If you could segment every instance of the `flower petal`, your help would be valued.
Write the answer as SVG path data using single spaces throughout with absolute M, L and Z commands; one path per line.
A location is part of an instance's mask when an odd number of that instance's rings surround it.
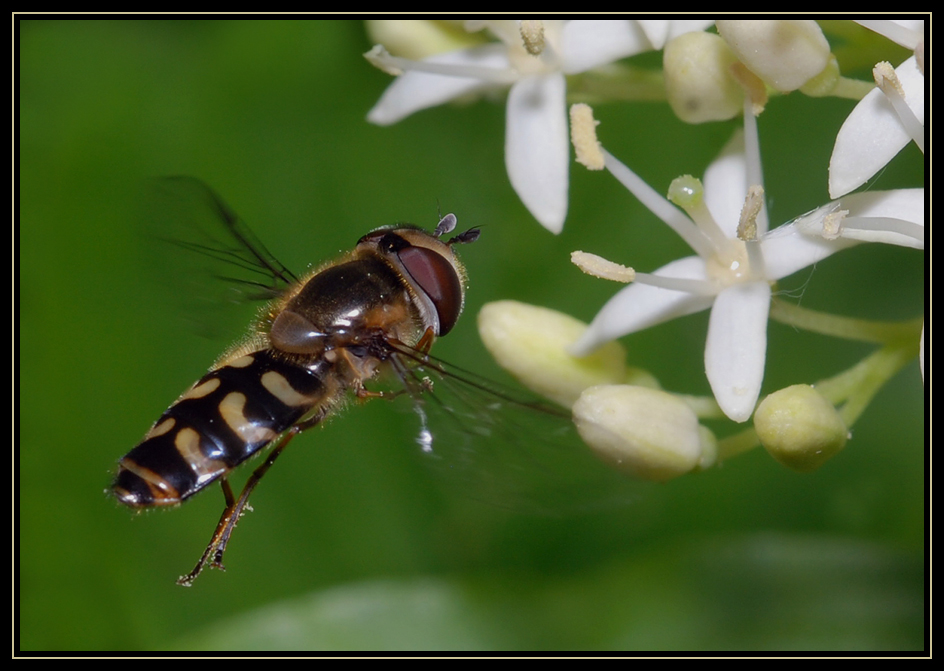
M 575 356 L 585 356 L 601 345 L 624 335 L 638 331 L 671 319 L 703 310 L 710 306 L 714 296 L 705 294 L 695 294 L 638 283 L 634 283 L 624 288 L 606 303 L 580 338 L 568 351 Z M 693 256 L 674 261 L 659 269 L 653 274 L 668 277 L 698 280 L 706 280 L 705 262 L 699 257 Z
M 840 208 L 848 211 L 847 220 L 852 224 L 854 219 L 861 223 L 870 220 L 880 224 L 871 230 L 858 227 L 854 231 L 849 228 L 842 235 L 857 240 L 905 246 L 924 250 L 925 242 L 922 230 L 925 225 L 925 192 L 923 188 L 883 191 L 864 192 L 848 195 L 838 201 Z M 918 237 L 903 234 L 892 224 L 897 223 L 915 224 Z
M 816 263 L 836 252 L 856 244 L 855 241 L 842 238 L 830 240 L 823 237 L 823 221 L 825 216 L 837 210 L 836 204 L 828 204 L 775 229 L 762 238 L 760 243 L 764 259 L 766 277 L 771 280 L 779 280 Z
M 492 87 L 494 83 L 479 78 L 459 75 L 453 76 L 416 71 L 405 71 L 385 90 L 380 99 L 370 111 L 367 120 L 378 125 L 389 125 L 397 122 L 417 111 L 438 105 L 476 91 Z M 420 61 L 424 63 L 433 63 L 455 67 L 457 74 L 467 67 L 495 69 L 496 73 L 507 70 L 509 66 L 506 47 L 501 44 L 491 44 L 438 55 Z
M 769 257 L 768 270 L 771 279 L 779 279 L 804 266 L 798 265 L 791 270 L 776 265 L 783 258 L 789 264 L 804 244 L 802 239 L 782 240 L 778 238 L 796 238 L 795 233 L 801 233 L 800 238 L 807 238 L 829 253 L 859 242 L 875 242 L 924 249 L 925 201 L 924 188 L 854 193 L 822 206 L 771 232 L 761 243 L 765 252 L 765 259 Z M 837 231 L 838 239 L 823 240 L 825 219 L 828 214 L 844 211 L 841 230 Z M 811 251 L 806 266 L 825 257 Z
M 569 143 L 567 126 L 565 98 L 566 88 L 564 74 L 556 73 L 524 78 L 512 86 L 507 104 L 505 160 L 511 184 L 532 215 L 546 228 L 555 234 L 561 231 L 567 212 Z
M 829 167 L 829 190 L 831 198 L 837 198 L 859 187 L 874 175 L 911 141 L 893 107 L 881 90 L 875 88 L 859 102 L 847 118 L 837 136 Z M 895 70 L 903 89 L 905 100 L 920 122 L 924 125 L 924 77 L 918 69 L 914 58 L 910 57 Z
M 711 311 L 705 354 L 706 374 L 715 397 L 723 412 L 734 421 L 743 422 L 750 418 L 756 404 L 763 379 L 766 354 L 766 332 L 771 293 L 770 286 L 764 281 L 730 286 L 717 295 Z
M 572 20 L 564 25 L 561 36 L 561 57 L 564 73 L 579 73 L 634 54 L 652 49 L 649 42 L 632 20 Z
M 663 48 L 668 41 L 685 33 L 705 30 L 714 24 L 714 20 L 708 19 L 670 20 L 661 19 L 657 20 L 649 19 L 635 21 L 641 27 L 649 41 L 646 50 L 650 49 L 659 50 Z
M 718 156 L 706 169 L 704 177 L 704 195 L 705 203 L 716 222 L 728 239 L 737 238 L 737 228 L 741 212 L 747 193 L 747 174 L 744 133 L 738 129 L 726 144 Z

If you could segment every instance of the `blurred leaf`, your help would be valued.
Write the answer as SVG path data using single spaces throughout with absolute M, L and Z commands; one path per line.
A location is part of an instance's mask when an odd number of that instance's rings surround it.
M 912 594 L 921 581 L 921 566 L 911 559 L 859 541 L 769 534 L 740 538 L 716 538 L 659 549 L 582 576 L 519 576 L 507 574 L 482 578 L 434 578 L 372 580 L 315 592 L 215 623 L 198 634 L 182 639 L 169 649 L 232 651 L 478 651 L 577 650 L 638 651 L 920 651 L 923 645 L 924 607 Z

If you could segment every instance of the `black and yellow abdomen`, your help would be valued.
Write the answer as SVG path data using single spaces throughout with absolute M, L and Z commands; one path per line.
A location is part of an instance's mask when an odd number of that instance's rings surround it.
M 271 350 L 259 350 L 238 357 L 211 371 L 180 397 L 161 417 L 142 442 L 121 459 L 113 490 L 122 503 L 136 507 L 171 505 L 181 502 L 231 470 L 262 449 L 304 417 L 327 409 L 328 391 L 324 378 L 326 365 L 305 367 L 286 360 Z

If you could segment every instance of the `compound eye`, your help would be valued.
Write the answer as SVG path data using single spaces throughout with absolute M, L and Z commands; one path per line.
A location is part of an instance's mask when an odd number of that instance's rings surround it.
M 408 246 L 396 252 L 401 264 L 422 291 L 427 295 L 437 311 L 440 325 L 437 335 L 442 336 L 449 332 L 456 323 L 461 312 L 463 295 L 461 280 L 452 263 L 442 255 L 426 247 Z

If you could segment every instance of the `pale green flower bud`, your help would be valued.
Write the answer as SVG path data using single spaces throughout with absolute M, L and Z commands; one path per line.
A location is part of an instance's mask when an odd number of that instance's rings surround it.
M 817 23 L 812 20 L 722 20 L 716 22 L 718 31 L 742 63 L 775 90 L 786 92 L 800 88 L 810 79 L 820 74 L 829 65 L 830 47 Z
M 732 75 L 731 67 L 738 59 L 722 38 L 714 34 L 702 32 L 689 32 L 669 41 L 664 50 L 663 67 L 668 101 L 677 117 L 688 123 L 699 123 L 731 119 L 742 112 L 744 92 Z
M 460 22 L 429 20 L 398 19 L 394 20 L 369 20 L 365 22 L 369 38 L 375 44 L 382 44 L 392 55 L 413 60 L 420 60 L 441 53 L 449 52 L 483 43 L 482 37 L 467 32 Z
M 622 383 L 627 380 L 626 356 L 624 348 L 617 342 L 608 343 L 589 356 L 578 358 L 568 354 L 566 350 L 587 328 L 586 324 L 568 315 L 544 308 L 508 300 L 485 304 L 478 316 L 479 333 L 486 347 L 498 363 L 529 389 L 569 409 L 583 390 L 593 385 Z M 645 383 L 655 384 L 650 376 Z
M 702 469 L 713 463 L 717 450 L 713 435 L 708 431 L 703 431 L 694 412 L 680 399 L 664 391 L 625 385 L 602 385 L 585 390 L 573 407 L 574 422 L 582 439 L 607 464 L 632 476 L 653 481 L 665 481 L 697 469 Z
M 810 385 L 794 385 L 771 394 L 758 405 L 754 415 L 754 426 L 761 443 L 774 459 L 788 467 L 801 472 L 812 472 L 843 448 L 848 438 L 848 431 L 841 417 L 832 404 Z

